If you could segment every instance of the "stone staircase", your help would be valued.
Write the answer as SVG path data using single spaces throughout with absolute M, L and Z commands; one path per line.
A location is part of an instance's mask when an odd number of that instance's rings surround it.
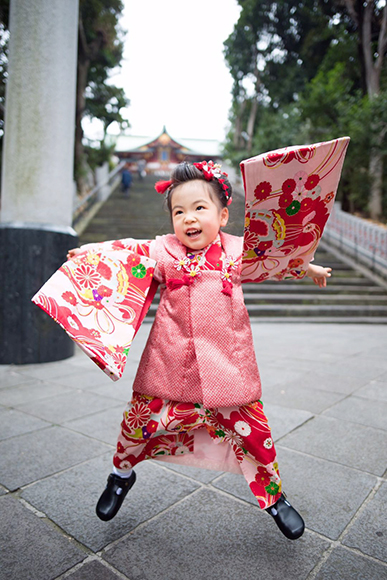
M 320 289 L 310 280 L 276 282 L 250 283 L 244 285 L 245 300 L 250 317 L 253 321 L 272 322 L 310 322 L 387 323 L 387 285 L 362 269 L 354 268 L 334 250 L 322 242 L 315 256 L 315 263 L 332 267 L 333 273 L 326 288 Z M 138 239 L 150 239 L 157 235 L 171 231 L 169 216 L 163 208 L 154 189 L 155 179 L 148 177 L 142 181 L 134 181 L 129 200 L 124 198 L 119 190 L 115 191 L 91 221 L 80 237 L 81 243 L 131 237 Z M 227 228 L 228 233 L 239 234 L 243 228 L 243 198 L 236 196 L 232 205 L 231 223 Z M 157 309 L 158 294 L 149 310 L 147 318 L 152 320 Z
M 266 321 L 278 321 L 282 320 L 293 321 L 326 322 L 354 322 L 383 323 L 387 322 L 387 288 L 379 284 L 371 278 L 356 270 L 349 265 L 332 254 L 327 247 L 321 244 L 315 256 L 315 263 L 332 267 L 332 276 L 329 280 L 326 288 L 321 289 L 308 278 L 300 281 L 268 282 L 260 284 L 248 284 L 244 285 L 245 300 L 251 319 Z

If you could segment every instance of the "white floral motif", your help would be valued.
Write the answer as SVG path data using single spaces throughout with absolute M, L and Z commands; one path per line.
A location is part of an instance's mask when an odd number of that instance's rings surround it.
M 239 436 L 239 435 L 230 430 L 224 428 L 223 430 L 225 434 L 223 439 L 226 443 L 227 442 L 233 446 L 239 447 L 243 447 L 243 441 Z
M 231 256 L 225 258 L 225 268 L 233 270 L 234 269 L 238 266 L 238 261 L 236 260 Z
M 186 257 L 180 259 L 175 261 L 174 264 L 175 268 L 179 271 L 183 268 L 186 268 L 189 264 L 190 262 L 188 258 Z
M 197 255 L 196 258 L 197 263 L 199 267 L 201 267 L 205 265 L 206 261 L 206 259 L 204 255 Z
M 237 433 L 245 437 L 249 436 L 251 433 L 251 428 L 249 424 L 244 421 L 237 421 L 234 426 L 235 429 Z
M 296 183 L 296 191 L 302 191 L 304 187 L 306 181 L 308 177 L 308 174 L 304 171 L 299 171 L 294 175 L 294 179 Z
M 189 449 L 187 446 L 180 443 L 179 445 L 178 443 L 175 449 L 174 455 L 178 455 L 182 454 L 189 453 L 190 450 Z
M 223 280 L 226 280 L 231 282 L 231 276 L 230 272 L 229 272 L 225 270 L 223 270 L 221 276 Z
M 192 264 L 190 266 L 185 268 L 188 273 L 189 276 L 191 277 L 195 277 L 200 275 L 201 273 L 198 265 Z
M 273 446 L 273 442 L 272 438 L 268 438 L 264 441 L 263 446 L 267 449 L 271 449 Z

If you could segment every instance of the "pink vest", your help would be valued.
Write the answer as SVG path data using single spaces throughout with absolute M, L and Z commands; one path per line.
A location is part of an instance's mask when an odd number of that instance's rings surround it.
M 184 272 L 176 270 L 175 262 L 186 256 L 186 249 L 173 234 L 157 237 L 155 246 L 157 265 L 163 280 L 159 307 L 132 388 L 139 393 L 176 401 L 202 403 L 207 407 L 224 407 L 245 404 L 259 399 L 261 395 L 261 384 L 255 356 L 251 329 L 247 311 L 244 302 L 240 278 L 240 263 L 242 248 L 242 238 L 221 233 L 221 242 L 226 255 L 239 260 L 239 267 L 233 271 L 232 278 L 233 287 L 231 296 L 222 293 L 223 285 L 220 271 L 204 271 L 192 284 L 170 289 L 164 284 L 170 279 L 183 278 Z

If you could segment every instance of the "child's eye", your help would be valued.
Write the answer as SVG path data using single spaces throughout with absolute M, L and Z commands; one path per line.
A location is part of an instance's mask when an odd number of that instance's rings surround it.
M 176 216 L 182 214 L 182 211 L 181 210 L 177 210 L 174 212 L 174 216 Z
M 199 210 L 204 209 L 204 206 L 200 205 L 198 206 L 197 206 L 196 210 Z

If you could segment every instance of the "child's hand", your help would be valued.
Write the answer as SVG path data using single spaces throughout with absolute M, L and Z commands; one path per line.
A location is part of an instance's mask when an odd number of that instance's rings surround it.
M 76 257 L 78 254 L 82 253 L 82 252 L 81 248 L 72 248 L 74 249 L 70 249 L 67 254 L 67 259 L 69 260 Z
M 329 268 L 311 264 L 310 263 L 307 272 L 307 276 L 311 278 L 314 282 L 316 284 L 321 288 L 326 287 L 327 283 L 327 278 L 331 277 L 332 268 Z

